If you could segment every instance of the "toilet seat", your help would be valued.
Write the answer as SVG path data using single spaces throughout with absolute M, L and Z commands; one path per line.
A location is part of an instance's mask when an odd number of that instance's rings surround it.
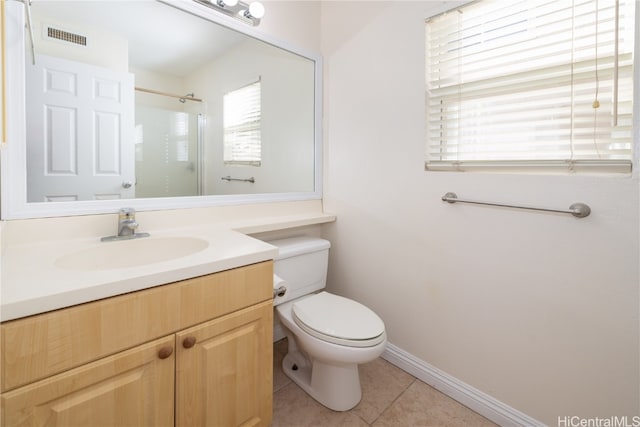
M 383 321 L 369 308 L 355 301 L 325 292 L 321 292 L 293 303 L 291 313 L 296 324 L 307 333 L 317 338 L 331 343 L 353 347 L 369 347 L 374 346 L 384 341 L 386 337 Z

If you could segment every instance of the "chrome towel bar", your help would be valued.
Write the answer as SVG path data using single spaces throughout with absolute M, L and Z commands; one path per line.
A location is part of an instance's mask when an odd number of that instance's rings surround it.
M 231 181 L 237 181 L 246 182 L 255 183 L 255 179 L 256 178 L 252 177 L 246 179 L 238 178 L 233 178 L 230 176 L 225 176 L 221 178 L 222 180 Z
M 571 214 L 575 217 L 582 218 L 589 216 L 591 212 L 591 210 L 589 206 L 583 203 L 575 203 L 570 206 L 568 210 L 543 208 L 496 203 L 476 201 L 464 199 L 459 199 L 457 195 L 452 192 L 448 192 L 442 197 L 442 201 L 450 203 L 465 203 L 485 205 L 502 207 L 550 212 L 563 213 Z

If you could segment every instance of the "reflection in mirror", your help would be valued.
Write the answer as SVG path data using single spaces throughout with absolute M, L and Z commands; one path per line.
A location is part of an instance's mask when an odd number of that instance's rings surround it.
M 248 36 L 205 19 L 156 1 L 68 1 L 34 0 L 31 8 L 36 56 L 35 66 L 30 53 L 26 54 L 27 202 L 57 202 L 186 196 L 313 192 L 315 175 L 315 61 Z M 257 81 L 259 90 L 245 94 Z

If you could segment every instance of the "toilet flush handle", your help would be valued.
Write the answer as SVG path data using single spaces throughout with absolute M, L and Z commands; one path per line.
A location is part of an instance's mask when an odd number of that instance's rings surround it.
M 273 290 L 273 299 L 275 299 L 277 297 L 283 297 L 286 293 L 287 289 L 285 286 L 281 286 L 278 288 Z

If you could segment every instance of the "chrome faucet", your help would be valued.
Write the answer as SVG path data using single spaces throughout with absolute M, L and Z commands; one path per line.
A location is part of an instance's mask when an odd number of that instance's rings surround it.
M 132 239 L 144 237 L 148 237 L 150 233 L 136 233 L 139 224 L 135 221 L 135 209 L 131 208 L 123 208 L 119 210 L 118 223 L 118 228 L 117 235 L 105 237 L 101 238 L 101 241 L 112 241 Z

